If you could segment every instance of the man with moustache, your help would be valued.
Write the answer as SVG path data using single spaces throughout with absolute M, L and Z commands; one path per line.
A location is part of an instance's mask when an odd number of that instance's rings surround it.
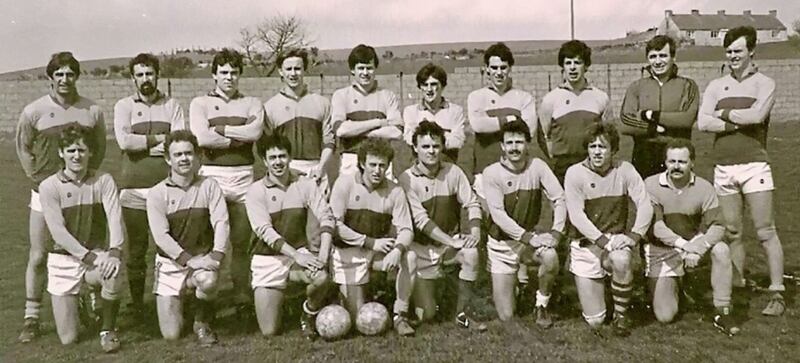
M 665 168 L 663 156 L 665 144 L 672 138 L 691 140 L 691 130 L 696 119 L 700 96 L 697 84 L 692 79 L 678 75 L 678 67 L 675 63 L 676 43 L 672 38 L 664 35 L 658 35 L 648 41 L 645 47 L 645 54 L 649 63 L 645 70 L 645 76 L 629 86 L 624 97 L 620 113 L 622 134 L 633 136 L 634 144 L 632 155 L 632 163 L 643 178 L 663 172 Z
M 148 53 L 141 53 L 129 61 L 129 69 L 136 93 L 117 102 L 114 108 L 114 130 L 117 142 L 122 152 L 122 159 L 120 185 L 120 202 L 127 231 L 131 231 L 128 236 L 127 272 L 131 301 L 131 310 L 136 314 L 141 314 L 143 307 L 144 286 L 147 267 L 145 259 L 149 241 L 149 234 L 140 232 L 148 230 L 145 202 L 150 188 L 168 176 L 168 167 L 163 161 L 165 137 L 173 130 L 186 129 L 183 109 L 176 100 L 158 91 L 159 59 Z
M 695 149 L 689 140 L 675 138 L 666 143 L 665 164 L 668 170 L 645 179 L 645 185 L 654 207 L 655 215 L 650 236 L 644 246 L 646 266 L 645 274 L 648 278 L 653 302 L 653 310 L 657 320 L 663 323 L 671 323 L 678 313 L 680 280 L 685 273 L 685 268 L 694 268 L 699 264 L 701 257 L 710 251 L 711 263 L 711 283 L 716 314 L 712 318 L 713 325 L 722 332 L 729 335 L 737 334 L 739 329 L 731 316 L 731 299 L 732 265 L 728 245 L 723 241 L 725 228 L 715 191 L 711 183 L 694 174 Z
M 45 68 L 50 84 L 50 93 L 27 105 L 22 111 L 16 130 L 16 151 L 23 170 L 32 183 L 31 187 L 29 229 L 30 247 L 25 278 L 26 291 L 25 322 L 18 339 L 21 343 L 29 342 L 39 335 L 39 322 L 42 296 L 45 285 L 45 270 L 48 245 L 48 233 L 39 196 L 39 185 L 43 180 L 61 169 L 62 161 L 58 153 L 60 132 L 66 127 L 76 124 L 92 128 L 91 136 L 95 145 L 87 167 L 91 169 L 98 169 L 105 155 L 106 141 L 106 128 L 100 107 L 93 101 L 79 95 L 76 87 L 76 83 L 81 73 L 80 64 L 70 52 L 60 52 L 53 55 Z
M 766 253 L 770 279 L 769 292 L 769 301 L 761 314 L 768 316 L 781 316 L 785 310 L 785 302 L 782 293 L 786 290 L 783 281 L 784 259 L 782 246 L 776 230 L 772 206 L 774 185 L 766 148 L 767 135 L 770 119 L 770 114 L 775 98 L 775 81 L 760 72 L 754 62 L 757 32 L 754 28 L 745 26 L 731 29 L 726 33 L 723 43 L 730 73 L 711 81 L 704 92 L 698 115 L 698 129 L 715 134 L 712 156 L 714 163 L 714 183 L 726 225 L 726 231 L 734 267 L 734 286 L 745 287 L 744 269 L 745 253 L 742 237 L 742 215 L 746 204 L 754 225 L 755 233 Z

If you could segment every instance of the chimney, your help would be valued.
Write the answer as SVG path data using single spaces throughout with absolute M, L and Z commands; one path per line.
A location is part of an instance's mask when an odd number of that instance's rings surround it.
M 743 15 L 750 16 L 752 15 L 751 10 L 744 10 L 743 13 Z
M 775 17 L 777 17 L 777 10 L 769 10 L 769 15 Z
M 700 11 L 696 9 L 692 9 L 691 12 L 692 15 L 697 15 L 701 14 L 698 12 Z
M 718 10 L 717 13 L 719 15 L 725 15 L 725 10 Z
M 671 17 L 673 15 L 673 11 L 671 10 L 665 10 L 665 17 Z

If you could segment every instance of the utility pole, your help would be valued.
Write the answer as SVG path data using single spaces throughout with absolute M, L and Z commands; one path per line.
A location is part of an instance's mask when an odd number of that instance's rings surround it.
M 574 21 L 574 0 L 570 0 L 570 24 L 571 36 L 571 40 L 575 40 Z

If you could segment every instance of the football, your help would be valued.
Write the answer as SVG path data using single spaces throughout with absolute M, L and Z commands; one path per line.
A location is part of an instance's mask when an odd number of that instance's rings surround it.
M 334 340 L 342 338 L 349 332 L 351 325 L 351 319 L 349 314 L 345 308 L 339 305 L 333 304 L 325 307 L 317 314 L 316 321 L 316 328 L 320 336 L 327 340 Z
M 378 335 L 384 332 L 388 325 L 390 319 L 388 311 L 385 306 L 377 302 L 372 302 L 365 304 L 359 309 L 356 321 L 357 330 L 362 334 L 369 336 Z

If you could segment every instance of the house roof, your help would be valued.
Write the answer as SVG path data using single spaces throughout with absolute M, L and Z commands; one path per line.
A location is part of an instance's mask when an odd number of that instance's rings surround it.
M 740 26 L 751 26 L 758 30 L 787 30 L 786 26 L 776 17 L 771 15 L 747 15 L 697 14 L 677 14 L 669 16 L 680 30 L 712 30 L 729 29 Z

